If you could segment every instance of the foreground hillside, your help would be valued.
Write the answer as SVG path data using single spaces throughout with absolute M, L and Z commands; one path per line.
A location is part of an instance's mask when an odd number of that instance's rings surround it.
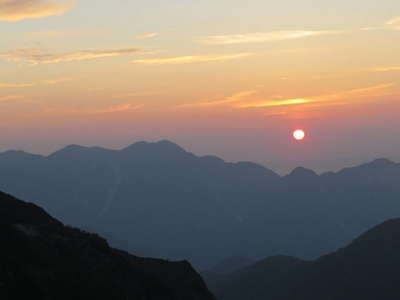
M 98 233 L 105 237 L 115 246 L 143 256 L 159 257 L 177 260 L 187 259 L 197 267 L 204 269 L 228 257 L 245 257 L 258 260 L 266 255 L 281 254 L 313 259 L 350 242 L 353 237 L 358 235 L 375 224 L 400 215 L 400 164 L 383 159 L 337 172 L 318 175 L 311 170 L 297 168 L 289 175 L 282 177 L 262 166 L 251 163 L 228 163 L 214 156 L 198 157 L 167 140 L 155 143 L 140 142 L 121 150 L 111 150 L 95 147 L 69 146 L 46 157 L 21 152 L 9 151 L 0 154 L 0 189 L 40 206 L 64 223 Z
M 371 300 L 391 300 L 400 299 L 400 219 L 393 219 L 375 227 L 355 240 L 348 246 L 328 255 L 322 257 L 315 261 L 305 261 L 291 257 L 271 257 L 226 275 L 208 272 L 203 274 L 209 286 L 219 300 L 240 300 L 244 299 L 261 300 L 269 299 L 278 300 L 318 300 L 322 299 L 329 300 L 352 300 L 356 299 Z
M 109 247 L 105 240 L 96 235 L 85 233 L 76 229 L 66 227 L 37 206 L 20 201 L 0 192 L 0 299 L 15 300 L 25 299 L 58 300 L 83 299 L 126 300 L 124 299 L 147 300 L 214 300 L 201 278 L 187 262 L 170 262 L 154 259 L 140 258 Z

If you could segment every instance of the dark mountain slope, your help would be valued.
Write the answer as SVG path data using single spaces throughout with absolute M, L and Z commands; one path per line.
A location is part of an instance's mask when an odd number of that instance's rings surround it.
M 25 203 L 0 192 L 0 298 L 9 300 L 18 299 L 103 299 L 184 300 L 214 300 L 200 277 L 187 262 L 180 262 L 176 263 L 153 259 L 140 258 L 109 247 L 106 241 L 98 236 L 67 227 L 47 214 L 44 210 L 32 204 Z
M 284 300 L 296 299 L 301 300 L 352 300 L 356 299 L 371 300 L 389 300 L 400 299 L 400 219 L 393 219 L 375 227 L 355 240 L 348 246 L 328 255 L 324 256 L 313 262 L 306 262 L 288 257 L 276 257 L 270 258 L 225 276 L 217 278 L 213 277 L 204 277 L 211 289 L 220 300 L 233 300 L 246 299 L 261 300 L 265 299 Z
M 209 272 L 222 275 L 223 274 L 228 274 L 233 272 L 239 269 L 241 269 L 254 263 L 256 262 L 252 260 L 244 257 L 235 256 L 237 257 L 231 257 L 220 262 L 210 269 L 207 271 Z
M 367 300 L 380 299 L 385 300 L 400 299 L 400 219 L 392 219 L 374 228 L 361 236 L 348 246 L 332 254 L 322 257 L 315 262 L 312 269 L 307 275 L 307 281 L 295 291 L 296 295 L 302 295 L 296 299 L 324 298 L 328 300 L 351 299 L 363 299 Z

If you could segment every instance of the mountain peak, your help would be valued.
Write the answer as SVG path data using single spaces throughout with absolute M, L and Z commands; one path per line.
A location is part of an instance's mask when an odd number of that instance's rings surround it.
M 102 154 L 114 151 L 99 147 L 87 147 L 79 145 L 73 144 L 71 144 L 55 152 L 48 156 L 50 158 L 57 158 L 64 157 L 73 158 L 75 159 L 79 157 L 93 157 L 93 154 Z
M 58 156 L 62 155 L 71 154 L 84 151 L 88 149 L 87 147 L 82 146 L 74 144 L 70 144 L 59 150 L 51 154 L 50 157 Z
M 39 155 L 33 154 L 20 150 L 9 150 L 2 153 L 0 153 L 0 155 L 4 156 L 10 159 L 15 158 L 40 158 L 43 156 Z
M 154 142 L 149 142 L 143 141 L 132 144 L 129 146 L 121 150 L 123 152 L 137 152 L 156 153 L 162 155 L 174 153 L 188 153 L 188 152 L 178 145 L 170 141 L 166 140 L 160 140 L 162 141 Z
M 297 167 L 289 174 L 285 177 L 292 178 L 309 178 L 318 177 L 318 176 L 313 170 L 302 167 Z
M 370 166 L 371 167 L 385 167 L 396 164 L 394 162 L 388 159 L 384 158 L 379 158 L 374 160 L 368 164 L 366 164 Z

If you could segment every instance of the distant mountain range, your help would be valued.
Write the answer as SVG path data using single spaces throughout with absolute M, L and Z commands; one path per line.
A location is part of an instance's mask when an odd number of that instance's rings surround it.
M 195 272 L 188 262 L 170 262 L 161 260 L 137 257 L 116 249 L 110 248 L 104 239 L 96 235 L 87 233 L 70 227 L 66 227 L 57 220 L 51 217 L 43 210 L 35 205 L 23 202 L 0 192 L 0 299 L 9 300 L 34 299 L 47 300 L 69 300 L 73 299 L 82 300 L 86 299 L 113 300 L 135 299 L 148 300 L 216 300 L 208 290 L 200 276 Z
M 99 233 L 108 238 L 113 245 L 140 255 L 178 260 L 188 259 L 198 268 L 204 269 L 228 257 L 246 257 L 254 259 L 281 254 L 309 259 L 313 259 L 350 242 L 353 237 L 376 224 L 388 219 L 400 216 L 400 165 L 385 159 L 379 159 L 363 165 L 320 175 L 308 169 L 298 168 L 286 176 L 280 176 L 267 168 L 250 162 L 228 163 L 217 157 L 211 156 L 199 157 L 168 141 L 162 141 L 155 143 L 140 142 L 118 151 L 95 147 L 91 148 L 72 145 L 45 157 L 17 151 L 9 151 L 0 154 L 0 189 L 41 206 L 64 223 Z
M 203 274 L 209 287 L 219 300 L 240 300 L 244 299 L 261 300 L 269 299 L 278 300 L 352 300 L 356 299 L 371 300 L 391 300 L 400 299 L 400 219 L 392 219 L 376 227 L 357 238 L 348 246 L 314 261 L 305 261 L 294 257 L 282 256 L 271 257 L 245 267 L 228 274 L 219 274 L 212 272 L 207 272 Z

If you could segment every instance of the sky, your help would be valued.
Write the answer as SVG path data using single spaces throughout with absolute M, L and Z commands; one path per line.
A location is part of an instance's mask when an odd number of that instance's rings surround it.
M 19 149 L 35 153 L 48 154 L 68 144 L 95 145 L 118 149 L 141 140 L 153 141 L 168 139 L 199 155 L 213 154 L 230 161 L 252 161 L 260 163 L 282 173 L 301 165 L 319 172 L 338 169 L 380 157 L 386 157 L 400 161 L 400 0 L 286 0 L 274 1 L 204 0 L 200 1 L 174 0 L 120 1 L 98 0 L 0 0 L 0 151 Z M 303 142 L 293 141 L 292 131 L 299 128 L 305 130 L 307 136 Z

